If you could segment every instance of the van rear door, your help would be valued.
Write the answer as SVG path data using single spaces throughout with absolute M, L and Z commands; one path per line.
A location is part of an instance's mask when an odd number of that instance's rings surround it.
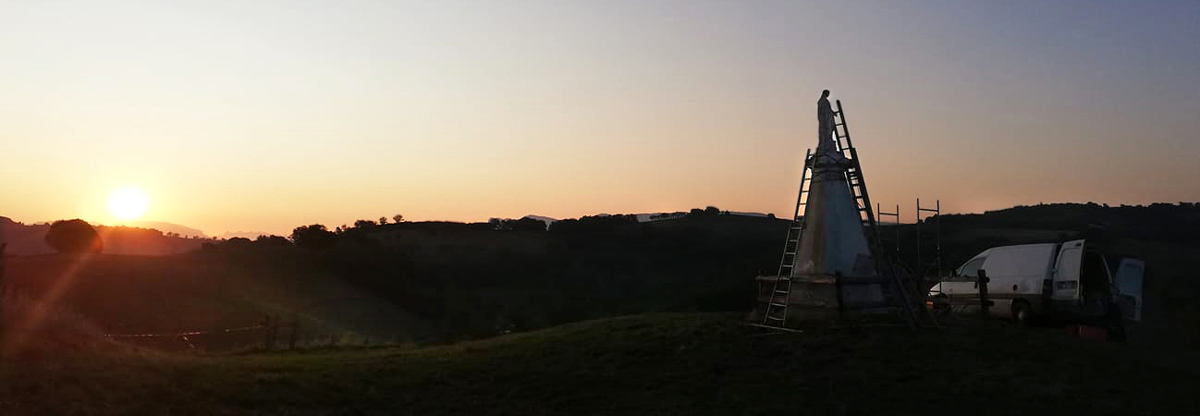
M 1125 320 L 1137 322 L 1141 322 L 1142 306 L 1142 293 L 1145 263 L 1141 260 L 1130 258 L 1123 258 L 1120 263 L 1113 280 L 1118 292 L 1117 296 L 1120 307 Z
M 1084 240 L 1075 240 L 1063 244 L 1058 256 L 1053 275 L 1051 301 L 1064 301 L 1077 300 L 1079 296 L 1080 273 L 1084 249 Z

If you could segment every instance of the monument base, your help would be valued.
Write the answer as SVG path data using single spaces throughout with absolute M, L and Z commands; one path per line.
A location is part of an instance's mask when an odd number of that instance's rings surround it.
M 885 295 L 885 286 L 891 285 L 891 280 L 880 277 L 853 278 L 824 275 L 805 275 L 788 278 L 791 282 L 787 300 L 786 327 L 795 327 L 806 321 L 832 321 L 854 315 L 876 315 L 894 313 L 896 306 Z M 755 306 L 748 320 L 762 323 L 777 283 L 781 278 L 777 276 L 757 276 L 756 280 L 758 287 Z M 775 309 L 772 316 L 778 316 L 779 311 Z

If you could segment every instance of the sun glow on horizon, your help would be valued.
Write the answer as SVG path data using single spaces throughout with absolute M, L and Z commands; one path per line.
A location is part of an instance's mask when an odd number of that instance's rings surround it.
M 149 208 L 150 202 L 149 196 L 143 191 L 137 188 L 128 187 L 118 189 L 112 192 L 108 199 L 109 212 L 117 219 L 125 221 L 138 219 L 145 215 Z

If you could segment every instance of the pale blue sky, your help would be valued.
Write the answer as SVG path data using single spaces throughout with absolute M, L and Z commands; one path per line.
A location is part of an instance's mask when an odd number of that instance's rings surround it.
M 116 0 L 0 2 L 0 196 L 0 214 L 29 222 L 76 216 L 110 222 L 104 198 L 119 186 L 142 187 L 154 201 L 147 218 L 186 224 L 213 233 L 245 229 L 285 233 L 296 225 L 317 222 L 333 225 L 398 213 L 413 219 L 479 220 L 537 214 L 563 218 L 596 213 L 672 211 L 711 204 L 730 210 L 786 213 L 792 208 L 802 152 L 815 144 L 814 102 L 823 87 L 844 101 L 874 199 L 911 211 L 914 198 L 940 199 L 950 212 L 972 212 L 1040 202 L 1093 201 L 1117 204 L 1200 199 L 1200 1 L 987 2 L 617 1 L 230 1 L 182 2 Z

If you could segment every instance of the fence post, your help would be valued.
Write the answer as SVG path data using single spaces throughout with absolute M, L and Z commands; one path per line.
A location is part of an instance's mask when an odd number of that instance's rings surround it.
M 289 338 L 289 344 L 288 349 L 293 350 L 296 348 L 296 344 L 298 335 L 299 327 L 299 318 L 297 312 L 293 311 L 291 319 L 291 330 Z
M 264 320 L 265 339 L 264 342 L 265 349 L 270 350 L 274 348 L 274 346 L 276 335 L 276 330 L 278 326 L 278 316 L 265 315 Z
M 981 269 L 978 272 L 978 277 L 977 281 L 981 314 L 981 318 L 985 320 L 989 318 L 989 308 L 992 304 L 989 298 L 988 289 L 988 282 L 990 281 L 985 270 Z
M 843 281 L 842 276 L 840 271 L 835 271 L 834 277 L 835 283 L 836 298 L 838 310 L 838 318 L 842 320 L 845 310 L 843 292 Z
M 280 315 L 274 315 L 272 318 L 270 330 L 271 334 L 271 347 L 274 348 L 278 339 L 278 336 L 281 319 Z

